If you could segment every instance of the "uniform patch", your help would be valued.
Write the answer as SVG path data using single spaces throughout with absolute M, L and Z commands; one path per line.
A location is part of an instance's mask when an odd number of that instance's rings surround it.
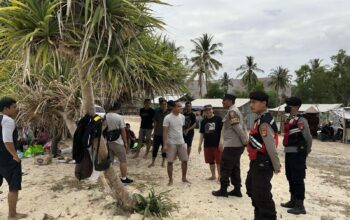
M 299 129 L 303 130 L 305 125 L 304 126 L 304 122 L 303 121 L 299 121 L 297 124 Z
M 261 128 L 261 135 L 264 137 L 268 136 L 267 135 L 267 125 L 262 125 Z
M 238 124 L 240 123 L 240 119 L 238 115 L 233 111 L 230 111 L 229 114 L 229 118 L 231 126 L 233 124 Z

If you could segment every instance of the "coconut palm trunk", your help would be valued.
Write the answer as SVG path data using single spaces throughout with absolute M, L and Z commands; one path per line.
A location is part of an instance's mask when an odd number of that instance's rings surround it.
M 121 182 L 119 177 L 113 167 L 114 166 L 110 166 L 107 170 L 103 172 L 103 174 L 109 187 L 111 188 L 112 197 L 116 199 L 119 205 L 123 208 L 127 210 L 132 210 L 134 206 L 135 202 L 130 195 Z M 79 70 L 79 77 L 81 86 L 82 104 L 83 115 L 87 114 L 91 115 L 95 115 L 94 99 L 93 88 L 91 79 L 88 78 L 88 69 L 89 65 L 85 64 Z M 107 157 L 107 147 L 105 142 L 102 137 L 100 141 L 99 155 L 99 159 L 103 159 Z M 98 145 L 97 144 L 98 140 L 94 140 L 94 146 Z M 104 127 L 106 127 L 106 122 L 104 122 Z

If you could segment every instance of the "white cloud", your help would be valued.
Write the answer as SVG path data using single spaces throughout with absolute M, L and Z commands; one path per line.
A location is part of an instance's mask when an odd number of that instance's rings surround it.
M 335 55 L 340 48 L 350 51 L 350 30 L 347 26 L 350 22 L 350 1 L 346 0 L 251 0 L 244 1 L 232 0 L 171 0 L 167 2 L 173 5 L 172 7 L 162 6 L 154 7 L 155 13 L 166 22 L 166 34 L 179 45 L 184 47 L 184 53 L 189 56 L 192 46 L 190 40 L 198 37 L 205 33 L 214 34 L 214 40 L 223 43 L 224 55 L 216 58 L 223 63 L 224 67 L 219 73 L 226 72 L 236 75 L 235 69 L 245 62 L 245 57 L 249 55 L 254 56 L 258 65 L 266 72 L 260 76 L 268 74 L 270 69 L 280 65 L 289 68 L 292 73 L 301 65 L 314 58 L 320 58 L 324 60 L 324 64 L 330 64 L 330 56 Z

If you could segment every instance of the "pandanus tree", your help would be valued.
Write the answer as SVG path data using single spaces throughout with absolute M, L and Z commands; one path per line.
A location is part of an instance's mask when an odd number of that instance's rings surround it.
M 42 69 L 49 64 L 59 68 L 63 57 L 72 60 L 75 64 L 75 73 L 79 79 L 83 114 L 95 115 L 93 82 L 94 76 L 104 74 L 118 82 L 131 82 L 136 78 L 141 81 L 151 79 L 149 75 L 132 68 L 133 72 L 128 72 L 129 66 L 136 65 L 136 61 L 130 58 L 130 44 L 138 40 L 137 38 L 146 30 L 151 30 L 155 28 L 162 28 L 164 23 L 152 16 L 149 3 L 163 4 L 157 0 L 44 0 L 10 0 L 8 6 L 0 7 L 0 47 L 1 55 L 17 54 L 23 57 L 24 65 L 23 64 L 24 79 L 30 80 L 30 75 L 33 69 Z M 132 208 L 135 202 L 121 183 L 114 169 L 111 167 L 103 173 L 114 195 L 123 208 Z M 101 141 L 100 155 L 104 158 L 107 154 L 107 149 L 103 141 Z M 113 64 L 111 69 L 108 61 Z M 119 53 L 114 54 L 115 50 Z

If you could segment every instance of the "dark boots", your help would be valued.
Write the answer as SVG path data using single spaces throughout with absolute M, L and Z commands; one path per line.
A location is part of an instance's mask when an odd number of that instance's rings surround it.
M 230 196 L 241 197 L 242 197 L 242 194 L 240 188 L 236 187 L 235 186 L 234 190 L 233 190 L 227 194 Z
M 228 197 L 227 187 L 221 186 L 219 190 L 217 191 L 212 191 L 212 195 L 214 196 L 221 197 Z
M 288 213 L 297 215 L 302 214 L 306 214 L 306 211 L 304 205 L 303 200 L 295 200 L 295 206 L 287 211 Z
M 292 194 L 290 199 L 291 200 L 285 203 L 281 203 L 281 206 L 285 208 L 293 208 L 295 205 L 295 198 Z

